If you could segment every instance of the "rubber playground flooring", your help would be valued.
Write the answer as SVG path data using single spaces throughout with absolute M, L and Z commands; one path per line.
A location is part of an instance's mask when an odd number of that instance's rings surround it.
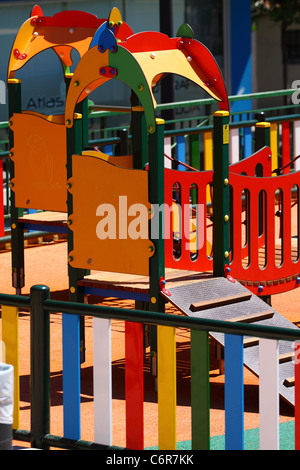
M 67 300 L 68 279 L 67 274 L 67 245 L 64 241 L 26 247 L 25 252 L 25 286 L 22 290 L 22 295 L 29 295 L 30 286 L 37 284 L 45 284 L 50 288 L 52 299 Z M 189 334 L 186 330 L 177 329 L 177 435 L 178 449 L 189 449 L 191 436 L 190 381 L 190 361 Z M 113 425 L 113 445 L 125 447 L 125 411 L 124 378 L 125 369 L 124 358 L 124 322 L 112 320 L 112 403 Z M 62 323 L 60 314 L 50 314 L 50 345 L 51 395 L 50 434 L 63 436 L 62 375 L 62 349 L 61 345 Z M 82 364 L 81 377 L 81 440 L 94 441 L 93 427 L 93 359 L 92 318 L 87 317 L 85 323 L 86 351 L 86 361 Z M 29 354 L 30 320 L 28 312 L 21 312 L 19 317 L 20 381 L 20 429 L 30 430 L 30 358 Z M 210 366 L 211 412 L 210 410 L 211 449 L 223 449 L 225 428 L 224 411 L 224 375 L 220 373 L 217 362 L 212 354 Z M 258 449 L 259 403 L 258 378 L 245 368 L 244 372 L 245 382 L 245 449 Z M 145 448 L 155 448 L 158 442 L 157 427 L 157 396 L 153 377 L 150 372 L 149 358 L 146 356 L 144 377 L 145 385 L 144 414 L 145 424 Z M 300 323 L 300 289 L 272 297 L 272 306 L 280 313 L 296 324 Z M 281 447 L 285 449 L 293 449 L 293 425 L 294 409 L 281 399 L 280 403 Z M 15 294 L 11 284 L 11 252 L 3 250 L 0 254 L 0 293 Z M 123 300 L 95 298 L 91 297 L 88 302 L 112 306 L 122 306 L 128 308 L 134 308 L 133 302 Z M 173 307 L 167 304 L 167 313 L 180 314 Z M 14 444 L 30 448 L 30 444 L 14 441 Z

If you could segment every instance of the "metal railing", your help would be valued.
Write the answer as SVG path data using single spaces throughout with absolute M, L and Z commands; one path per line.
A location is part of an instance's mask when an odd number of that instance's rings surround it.
M 211 98 L 185 101 L 175 103 L 159 104 L 156 109 L 158 116 L 166 110 L 178 110 L 189 109 L 194 110 L 203 109 L 204 113 L 200 115 L 195 114 L 191 117 L 175 119 L 171 121 L 166 121 L 165 137 L 170 139 L 170 156 L 174 161 L 179 160 L 197 169 L 211 169 L 211 163 L 207 164 L 207 160 L 204 142 L 204 136 L 212 132 L 212 114 L 217 106 L 216 101 Z M 294 89 L 257 93 L 229 97 L 229 104 L 244 103 L 249 104 L 249 109 L 232 112 L 230 120 L 230 128 L 237 138 L 233 157 L 235 161 L 245 158 L 253 153 L 254 138 L 252 128 L 260 120 L 267 120 L 274 126 L 284 123 L 300 121 L 300 106 L 292 103 L 288 105 L 272 105 L 272 100 L 279 98 L 290 98 L 295 91 Z M 115 127 L 110 125 L 110 119 L 130 112 L 131 108 L 124 107 L 120 108 L 108 107 L 101 107 L 102 110 L 97 110 L 98 107 L 91 104 L 89 115 L 89 147 L 99 146 L 103 151 L 119 154 L 125 150 L 131 153 L 131 145 L 130 124 Z M 9 156 L 8 138 L 0 141 L 0 159 L 3 165 L 3 183 L 4 205 L 2 212 L 5 220 L 5 236 L 9 238 L 10 222 L 10 191 Z M 281 140 L 281 129 L 275 130 L 272 144 L 274 155 L 275 167 L 281 166 L 283 161 L 282 156 L 283 146 Z M 257 107 L 251 110 L 251 101 L 257 103 L 261 100 L 270 100 L 271 105 L 267 107 Z M 293 160 L 297 155 L 287 149 L 287 159 Z M 0 123 L 0 128 L 8 130 L 8 121 Z M 290 139 L 293 143 L 294 134 L 291 126 L 290 133 Z M 297 167 L 294 162 L 290 168 Z M 33 231 L 29 237 L 34 237 Z M 288 163 L 285 158 L 284 164 Z
M 120 450 L 125 448 L 75 439 L 71 439 L 67 436 L 57 436 L 49 434 L 50 412 L 50 312 L 61 313 L 74 316 L 82 315 L 100 319 L 115 320 L 153 325 L 171 329 L 180 328 L 188 329 L 192 332 L 201 332 L 206 335 L 207 345 L 209 332 L 221 332 L 230 338 L 240 336 L 252 336 L 273 341 L 287 341 L 292 342 L 300 340 L 300 330 L 234 322 L 188 317 L 155 312 L 84 304 L 62 301 L 51 300 L 48 286 L 32 286 L 29 297 L 0 294 L 0 305 L 30 309 L 30 321 L 31 341 L 30 345 L 31 363 L 31 430 L 14 429 L 14 439 L 31 443 L 32 447 L 43 449 L 51 447 L 70 449 L 83 449 Z M 196 361 L 191 365 L 192 375 L 191 380 L 193 388 L 193 374 L 197 375 L 197 367 L 202 375 L 201 387 L 209 387 L 209 366 L 205 357 L 194 355 L 192 351 L 196 343 L 199 348 L 199 336 L 196 342 L 191 342 L 191 358 L 196 357 Z M 192 435 L 192 448 L 209 449 L 209 420 L 197 429 L 197 438 L 193 441 Z M 209 403 L 202 399 L 201 391 L 200 395 L 196 393 L 198 403 L 191 402 L 192 414 L 195 408 L 199 414 L 199 406 L 203 413 L 209 415 Z M 235 423 L 234 414 L 243 412 L 237 402 L 225 415 L 225 420 Z M 225 363 L 225 387 L 235 387 L 234 370 L 230 375 L 227 381 L 226 370 L 232 366 Z M 239 426 L 231 425 L 230 434 L 227 438 L 228 446 L 236 433 L 243 433 Z M 299 418 L 295 418 L 295 433 L 299 433 Z M 225 362 L 227 356 L 225 340 Z M 295 386 L 298 390 L 299 385 L 296 380 Z M 158 354 L 164 354 L 162 350 L 158 350 Z M 268 433 L 268 428 L 262 432 Z M 168 414 L 168 409 L 163 411 Z M 158 389 L 160 384 L 158 379 Z M 295 416 L 300 415 L 295 412 Z

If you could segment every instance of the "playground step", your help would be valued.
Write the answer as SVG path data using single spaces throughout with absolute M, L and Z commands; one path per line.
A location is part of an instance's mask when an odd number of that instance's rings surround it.
M 234 303 L 243 301 L 248 300 L 250 300 L 252 294 L 245 292 L 247 293 L 237 294 L 239 295 L 228 296 L 221 298 L 204 301 L 193 304 L 190 305 L 190 309 L 194 312 L 224 305 L 229 305 Z
M 290 378 L 286 378 L 284 382 L 284 385 L 287 387 L 294 387 L 295 385 L 295 377 L 288 377 Z
M 247 315 L 243 315 L 239 317 L 231 318 L 227 321 L 234 322 L 250 323 L 270 318 L 272 318 L 274 314 L 274 310 L 268 310 L 261 312 Z
M 232 282 L 225 278 L 211 278 L 202 281 L 173 287 L 165 285 L 170 294 L 162 293 L 165 298 L 184 314 L 188 316 L 233 322 L 253 323 L 291 329 L 298 327 L 273 309 L 261 299 L 248 291 L 245 287 L 238 282 Z M 294 351 L 293 342 L 279 341 L 279 394 L 289 403 L 294 405 L 294 386 L 292 378 L 294 373 L 293 353 Z M 259 378 L 259 339 L 255 337 L 244 337 L 244 365 Z M 210 336 L 222 347 L 224 347 L 224 334 L 210 332 Z
M 294 358 L 294 352 L 292 351 L 293 352 L 286 353 L 279 356 L 279 363 L 283 363 L 285 362 L 292 361 Z
M 245 348 L 258 345 L 259 343 L 259 338 L 253 337 L 254 338 L 250 337 L 249 338 L 245 338 L 243 342 L 244 346 L 244 348 Z

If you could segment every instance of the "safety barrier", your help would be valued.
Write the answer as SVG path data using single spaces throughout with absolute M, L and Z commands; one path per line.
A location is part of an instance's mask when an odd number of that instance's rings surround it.
M 166 231 L 167 235 L 165 241 L 166 267 L 170 268 L 200 271 L 212 271 L 212 223 L 210 219 L 213 211 L 208 209 L 213 205 L 212 185 L 213 181 L 213 171 L 197 172 L 179 172 L 165 168 L 165 203 Z M 243 174 L 254 177 L 258 174 L 270 177 L 272 173 L 271 166 L 271 158 L 269 148 L 265 147 L 250 158 L 238 162 L 230 166 L 230 173 Z M 238 201 L 240 213 L 244 213 L 242 206 L 242 197 Z M 192 225 L 189 221 L 188 230 L 184 229 L 187 224 L 185 217 L 192 220 Z M 241 258 L 245 258 L 244 251 Z M 243 226 L 242 220 L 239 225 Z M 168 207 L 173 209 L 168 211 Z
M 249 172 L 247 176 L 237 173 L 230 171 L 231 200 L 232 208 L 231 219 L 231 255 L 229 261 L 233 276 L 258 295 L 262 294 L 271 295 L 298 287 L 300 267 L 298 236 L 298 225 L 291 220 L 299 221 L 299 172 L 273 177 L 258 178 Z M 210 196 L 208 189 L 212 183 L 212 172 L 176 172 L 172 170 L 165 170 L 166 207 L 173 207 L 173 210 L 166 214 L 166 230 L 174 230 L 166 238 L 166 267 L 194 271 L 212 271 L 213 264 L 212 224 L 210 220 L 210 213 L 206 211 Z M 186 231 L 185 217 L 191 217 L 192 223 Z M 177 212 L 177 207 L 186 208 Z M 178 221 L 174 224 L 177 217 Z
M 32 447 L 46 449 L 50 446 L 74 449 L 99 449 L 116 450 L 121 448 L 112 445 L 111 428 L 111 365 L 109 352 L 110 332 L 110 322 L 114 319 L 126 322 L 125 355 L 126 445 L 128 449 L 144 449 L 143 430 L 147 424 L 144 420 L 143 407 L 143 324 L 158 326 L 158 369 L 157 373 L 158 401 L 158 445 L 160 450 L 176 449 L 176 349 L 175 334 L 176 328 L 184 328 L 191 331 L 191 414 L 192 418 L 191 449 L 210 449 L 210 425 L 209 332 L 219 332 L 225 334 L 225 392 L 225 444 L 227 450 L 244 448 L 244 418 L 243 336 L 258 337 L 260 345 L 259 411 L 260 415 L 260 449 L 279 449 L 279 400 L 278 387 L 279 341 L 295 342 L 295 449 L 300 449 L 300 371 L 298 342 L 300 338 L 300 330 L 187 317 L 168 314 L 51 300 L 48 286 L 32 286 L 29 297 L 0 294 L 2 309 L 2 338 L 6 342 L 8 359 L 18 371 L 18 308 L 30 308 L 31 354 L 31 427 L 30 431 L 18 429 L 14 423 L 14 439 L 30 442 Z M 63 356 L 73 353 L 73 362 L 63 366 L 63 380 L 69 381 L 69 390 L 63 398 L 64 412 L 64 436 L 56 436 L 49 433 L 50 413 L 50 312 L 59 312 L 75 321 L 77 333 L 73 338 L 72 344 L 63 342 Z M 96 342 L 99 348 L 94 350 L 94 386 L 95 442 L 82 441 L 80 433 L 80 385 L 74 386 L 80 377 L 78 319 L 82 316 L 93 316 Z M 97 338 L 97 322 L 107 322 L 107 338 Z M 18 411 L 18 394 L 15 394 L 15 406 Z M 20 383 L 17 375 L 14 383 Z

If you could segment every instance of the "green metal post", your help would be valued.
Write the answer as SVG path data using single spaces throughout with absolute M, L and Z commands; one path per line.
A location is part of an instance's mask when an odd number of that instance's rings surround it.
M 230 250 L 230 222 L 229 218 L 230 198 L 229 175 L 229 112 L 225 111 L 216 111 L 214 115 L 213 146 L 214 173 L 213 180 L 213 246 L 213 270 L 214 276 L 224 276 L 224 271 L 225 265 L 229 264 Z
M 67 179 L 71 178 L 72 174 L 72 156 L 75 154 L 81 154 L 83 142 L 82 141 L 82 115 L 78 114 L 74 114 L 74 123 L 72 128 L 67 128 Z M 82 279 L 84 276 L 89 274 L 89 270 L 75 268 L 68 264 L 69 290 L 69 300 L 73 302 L 84 302 L 84 294 L 83 289 L 78 286 L 78 280 Z M 85 345 L 84 322 L 84 318 L 80 316 L 80 340 L 81 362 L 85 362 Z M 73 212 L 73 195 L 68 191 L 67 201 L 68 213 L 68 218 Z M 68 230 L 67 240 L 68 246 L 68 254 L 73 250 L 73 230 Z
M 86 100 L 86 104 L 77 105 L 77 109 L 81 110 L 83 114 L 75 112 L 74 119 L 72 128 L 67 128 L 66 133 L 67 131 L 67 177 L 68 179 L 72 177 L 72 156 L 75 154 L 80 154 L 88 142 L 87 129 L 88 122 L 87 117 L 88 109 Z M 73 268 L 69 263 L 68 267 L 69 287 L 69 300 L 76 302 L 84 302 L 84 296 L 83 289 L 78 287 L 78 280 L 89 274 L 88 270 Z M 80 316 L 80 340 L 81 362 L 85 362 L 85 339 L 84 318 Z M 68 217 L 73 213 L 73 195 L 68 191 L 67 199 Z M 68 230 L 67 241 L 69 254 L 73 249 L 73 234 L 72 230 Z M 72 74 L 65 74 L 66 89 L 68 90 L 69 85 L 72 78 Z
M 72 156 L 75 154 L 81 154 L 82 150 L 82 134 L 81 130 L 82 126 L 82 115 L 78 114 L 74 114 L 74 123 L 72 127 L 67 129 L 67 179 L 72 178 Z M 72 194 L 68 190 L 67 196 L 67 200 L 68 216 L 72 215 L 73 211 L 73 198 Z M 69 230 L 67 240 L 68 238 L 68 252 L 73 251 L 73 234 L 72 230 Z M 69 275 L 73 276 L 73 275 L 77 270 L 69 265 Z
M 257 151 L 266 146 L 270 147 L 270 126 L 271 126 L 269 122 L 258 122 L 255 127 L 255 151 Z
M 82 115 L 82 148 L 85 149 L 88 145 L 89 140 L 88 125 L 88 99 L 86 98 L 78 104 L 77 103 L 77 107 L 78 113 Z
M 25 282 L 24 277 L 24 235 L 23 224 L 20 224 L 18 220 L 23 214 L 23 208 L 17 208 L 15 205 L 15 195 L 13 190 L 11 190 L 10 198 L 11 230 L 12 260 L 12 286 L 16 289 L 16 293 L 20 294 Z M 21 113 L 22 108 L 21 101 L 21 80 L 15 79 L 8 79 L 8 92 L 9 114 L 10 119 L 12 118 L 14 113 Z M 11 128 L 9 131 L 9 143 L 11 151 L 13 153 L 14 141 L 14 137 Z M 10 175 L 11 181 L 14 177 L 14 164 L 12 160 L 10 160 Z
M 132 91 L 131 102 L 132 106 L 131 129 L 132 136 L 131 143 L 131 150 L 133 157 L 133 169 L 143 169 L 148 162 L 148 135 L 145 116 L 143 108 L 140 104 L 137 96 Z M 144 324 L 144 350 L 150 345 L 151 327 Z M 135 308 L 138 310 L 149 310 L 149 302 L 135 301 Z M 154 330 L 153 326 L 152 330 Z
M 132 118 L 131 122 L 132 138 L 132 144 L 133 164 L 135 169 L 143 169 L 148 162 L 148 134 L 146 126 L 146 121 L 144 111 L 142 107 L 140 106 L 137 98 L 135 94 L 133 94 L 132 99 Z
M 120 142 L 117 146 L 115 155 L 120 156 L 128 155 L 128 130 L 126 129 L 121 129 L 117 131 L 117 138 L 118 136 L 120 138 Z
M 192 134 L 189 136 L 190 154 L 190 165 L 194 168 L 198 170 L 200 170 L 200 151 L 199 134 Z
M 165 302 L 160 293 L 160 279 L 165 277 L 164 221 L 164 119 L 156 119 L 156 129 L 155 133 L 149 135 L 149 201 L 154 209 L 154 213 L 150 223 L 150 238 L 154 245 L 154 254 L 150 259 L 149 266 L 150 284 L 149 288 L 150 298 L 150 310 L 157 312 L 165 312 Z M 156 329 L 152 327 L 150 336 L 151 344 L 152 368 L 152 373 L 156 368 L 157 340 Z
M 30 318 L 31 332 L 31 446 L 35 448 L 44 449 L 48 448 L 43 442 L 44 435 L 49 434 L 50 422 L 50 327 L 49 312 L 43 308 L 43 302 L 50 298 L 50 292 L 48 286 L 38 285 L 31 287 L 31 314 Z
M 209 374 L 209 332 L 203 331 L 191 330 L 191 397 L 192 419 L 192 450 L 210 450 L 210 397 Z

